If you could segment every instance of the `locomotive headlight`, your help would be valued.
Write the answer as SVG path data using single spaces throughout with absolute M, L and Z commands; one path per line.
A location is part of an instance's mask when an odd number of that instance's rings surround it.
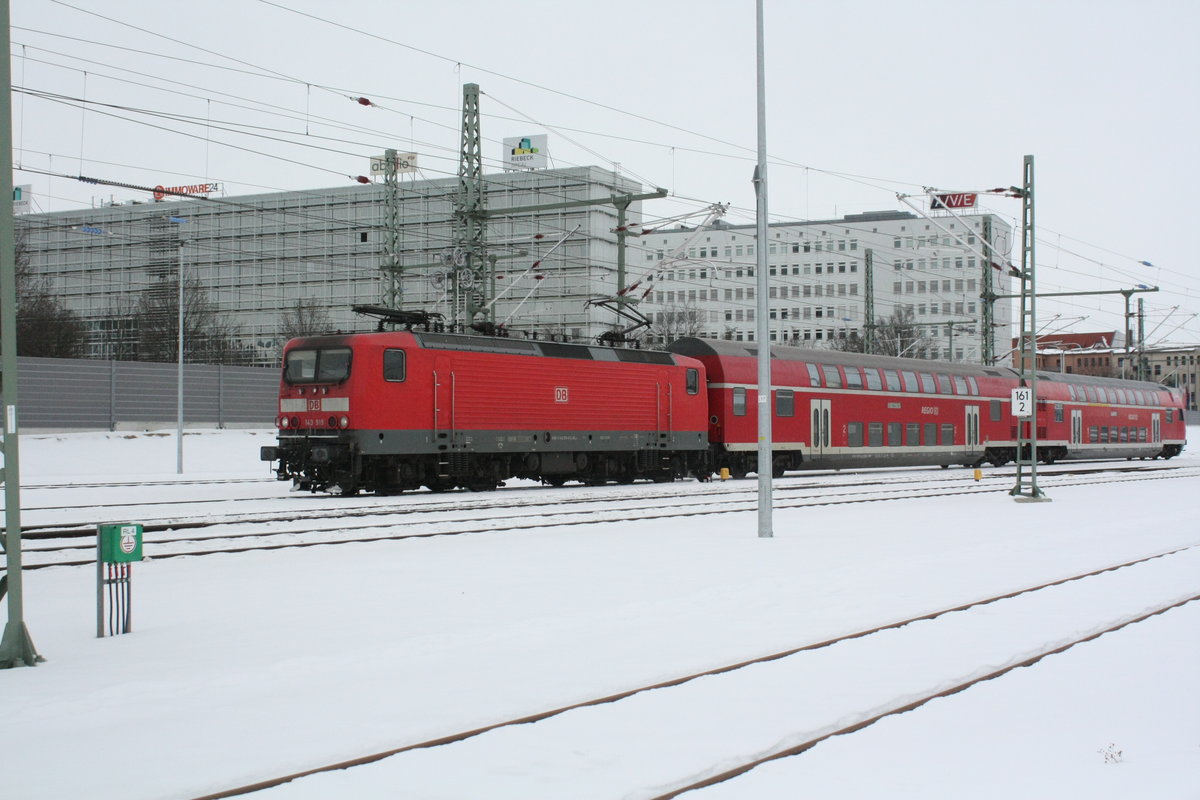
M 283 428 L 289 427 L 289 421 L 287 417 L 279 417 L 276 422 L 278 427 Z
M 341 416 L 339 421 L 340 427 L 344 429 L 349 426 L 349 419 L 347 415 Z
M 327 421 L 328 427 L 333 428 L 337 426 L 337 420 L 335 416 L 330 416 Z
M 295 416 L 290 418 L 290 423 L 291 427 L 298 428 L 299 426 L 299 418 Z

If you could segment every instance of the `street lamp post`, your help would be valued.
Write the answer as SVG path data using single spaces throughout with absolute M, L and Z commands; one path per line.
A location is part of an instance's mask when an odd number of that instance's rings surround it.
M 179 238 L 177 252 L 178 281 L 177 292 L 177 403 L 176 458 L 177 474 L 183 474 L 183 434 L 184 358 L 184 271 L 183 248 L 186 241 Z M 184 224 L 188 222 L 186 218 L 169 216 L 168 221 L 175 224 Z

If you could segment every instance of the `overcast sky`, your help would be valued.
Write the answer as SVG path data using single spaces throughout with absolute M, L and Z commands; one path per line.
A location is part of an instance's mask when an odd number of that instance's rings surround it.
M 673 198 L 643 206 L 647 218 L 676 216 L 718 201 L 731 203 L 730 223 L 752 224 L 756 135 L 754 1 L 650 0 L 404 3 L 375 0 L 208 0 L 192 3 L 133 0 L 12 0 L 15 183 L 33 185 L 35 211 L 75 209 L 108 200 L 147 199 L 144 192 L 100 187 L 47 173 L 153 186 L 218 181 L 227 195 L 346 185 L 387 147 L 418 152 L 424 178 L 456 174 L 462 83 L 480 84 L 485 170 L 498 170 L 502 137 L 546 133 L 554 166 L 615 165 L 636 181 L 669 189 Z M 1161 286 L 1162 292 L 1144 296 L 1150 340 L 1200 342 L 1200 278 L 1186 199 L 1199 182 L 1200 107 L 1194 86 L 1200 64 L 1194 42 L 1200 11 L 1196 2 L 883 2 L 806 3 L 765 0 L 770 212 L 773 220 L 821 219 L 874 210 L 909 210 L 895 195 L 1021 185 L 1023 155 L 1035 155 L 1039 290 L 1046 292 Z M 1079 331 L 1121 328 L 1122 297 L 1043 301 L 1040 316 Z M 983 207 L 1018 224 L 1020 201 L 985 197 Z

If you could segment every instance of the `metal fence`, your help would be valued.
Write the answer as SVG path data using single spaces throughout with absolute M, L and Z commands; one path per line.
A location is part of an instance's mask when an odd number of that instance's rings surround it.
M 178 373 L 176 364 L 22 357 L 18 359 L 19 397 L 19 424 L 23 430 L 109 430 L 171 426 L 176 423 Z M 272 426 L 276 412 L 280 370 L 271 368 L 200 365 L 185 365 L 183 384 L 183 414 L 185 424 L 195 426 L 233 427 Z

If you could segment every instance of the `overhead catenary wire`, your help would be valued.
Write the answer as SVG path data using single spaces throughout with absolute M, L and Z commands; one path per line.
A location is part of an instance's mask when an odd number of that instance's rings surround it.
M 68 7 L 74 7 L 67 4 L 61 4 L 64 5 L 68 5 Z M 268 5 L 277 5 L 275 4 L 265 4 Z

